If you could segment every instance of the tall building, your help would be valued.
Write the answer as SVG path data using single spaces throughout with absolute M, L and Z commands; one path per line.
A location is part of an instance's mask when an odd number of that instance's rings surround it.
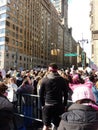
M 67 19 L 68 21 L 67 15 L 68 7 L 67 0 L 55 0 L 55 7 L 50 0 L 0 0 L 0 68 L 4 68 L 7 69 L 11 68 L 24 69 L 30 69 L 37 66 L 46 66 L 51 62 L 55 62 L 60 66 L 66 65 L 66 57 L 64 57 L 65 52 L 70 52 L 70 44 L 69 40 L 70 34 L 68 29 L 68 25 Z
M 1 59 L 0 60 L 0 66 L 6 68 L 12 67 L 17 68 L 29 68 L 32 66 L 32 62 L 36 63 L 41 52 L 40 49 L 39 45 L 40 41 L 40 29 L 41 5 L 39 1 L 40 0 L 35 1 L 29 0 L 0 0 L 0 24 L 0 49 L 1 47 L 0 55 Z
M 59 15 L 60 16 L 62 20 L 62 24 L 64 24 L 66 28 L 67 26 L 68 28 L 68 0 L 52 0 L 52 2 L 57 10 Z
M 72 49 L 72 40 L 69 40 L 73 38 L 72 37 L 71 35 L 73 34 L 69 33 L 68 24 L 68 0 L 52 0 L 52 2 L 56 9 L 62 22 L 64 34 L 63 33 L 64 37 L 63 35 L 64 38 L 63 41 L 64 42 L 63 51 L 64 54 L 69 53 L 71 52 L 69 51 L 73 52 L 71 51 Z M 68 65 L 67 66 L 71 64 L 72 58 L 70 57 L 64 57 L 64 64 Z
M 57 10 L 55 8 L 51 3 L 50 0 L 0 0 L 0 68 L 2 68 L 9 69 L 10 67 L 20 69 L 29 69 L 38 65 L 42 66 L 46 66 L 51 62 L 58 62 L 60 66 L 61 65 L 63 64 L 63 53 L 61 52 L 63 47 L 63 27 L 61 23 L 61 19 L 58 16 Z M 53 55 L 51 54 L 51 50 L 53 50 Z M 61 35 L 58 37 L 59 33 Z M 59 45 L 58 43 L 59 40 Z M 55 56 L 54 54 L 55 51 Z
M 98 66 L 98 0 L 91 0 L 90 4 L 91 8 L 90 14 L 91 20 L 91 24 L 90 28 L 92 36 L 91 38 L 92 46 L 92 60 L 94 63 L 95 64 Z

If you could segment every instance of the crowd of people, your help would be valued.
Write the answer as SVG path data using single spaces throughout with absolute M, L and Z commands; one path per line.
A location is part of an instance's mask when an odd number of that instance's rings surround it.
M 23 93 L 30 94 L 39 95 L 40 97 L 40 101 L 42 109 L 43 130 L 48 130 L 52 127 L 53 130 L 97 130 L 98 128 L 98 72 L 93 69 L 91 69 L 88 65 L 84 68 L 80 68 L 76 69 L 72 68 L 64 69 L 60 69 L 55 63 L 51 63 L 46 69 L 35 70 L 35 69 L 30 70 L 26 70 L 20 71 L 11 69 L 6 72 L 5 70 L 0 70 L 0 128 L 2 128 L 2 130 L 10 130 L 9 123 L 9 121 L 13 119 L 13 112 L 15 109 L 16 104 L 17 106 L 17 94 L 25 94 Z M 72 100 L 72 105 L 68 105 L 68 100 Z M 53 125 L 51 127 L 51 122 Z

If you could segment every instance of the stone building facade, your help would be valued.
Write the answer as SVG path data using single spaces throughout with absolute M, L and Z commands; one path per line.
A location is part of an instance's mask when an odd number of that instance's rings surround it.
M 91 29 L 91 36 L 92 50 L 92 59 L 93 63 L 97 65 L 98 67 L 98 0 L 91 0 L 90 4 L 91 8 L 90 14 L 91 22 L 90 31 Z
M 67 11 L 64 18 L 66 22 L 63 22 L 62 18 L 59 16 L 58 12 L 55 7 L 50 0 L 0 0 L 0 67 L 3 68 L 7 69 L 13 67 L 11 68 L 24 69 L 30 69 L 36 66 L 42 66 L 40 67 L 46 66 L 51 62 L 56 62 L 60 67 L 64 66 L 71 61 L 71 62 L 73 61 L 68 59 L 63 55 L 73 49 L 74 44 L 72 45 L 71 46 L 72 42 L 69 42 L 70 36 L 71 38 L 67 24 Z M 67 10 L 67 1 L 65 1 L 66 12 Z

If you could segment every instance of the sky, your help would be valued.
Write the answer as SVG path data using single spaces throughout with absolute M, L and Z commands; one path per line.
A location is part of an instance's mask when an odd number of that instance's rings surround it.
M 90 38 L 91 40 L 90 25 L 90 16 L 89 18 L 90 10 L 90 0 L 68 0 L 68 26 L 71 27 L 72 27 L 72 34 L 75 40 L 78 41 L 84 39 L 85 42 L 84 43 L 83 47 L 86 53 L 87 53 L 87 57 L 91 58 L 91 43 L 89 42 L 91 42 Z M 88 41 L 88 45 L 86 42 L 88 38 L 89 43 Z

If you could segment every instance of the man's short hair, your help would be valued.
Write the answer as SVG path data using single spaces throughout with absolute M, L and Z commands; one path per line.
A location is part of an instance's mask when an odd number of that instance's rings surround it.
M 58 69 L 58 67 L 56 63 L 51 63 L 50 62 L 49 67 L 51 67 L 51 69 L 56 70 Z

